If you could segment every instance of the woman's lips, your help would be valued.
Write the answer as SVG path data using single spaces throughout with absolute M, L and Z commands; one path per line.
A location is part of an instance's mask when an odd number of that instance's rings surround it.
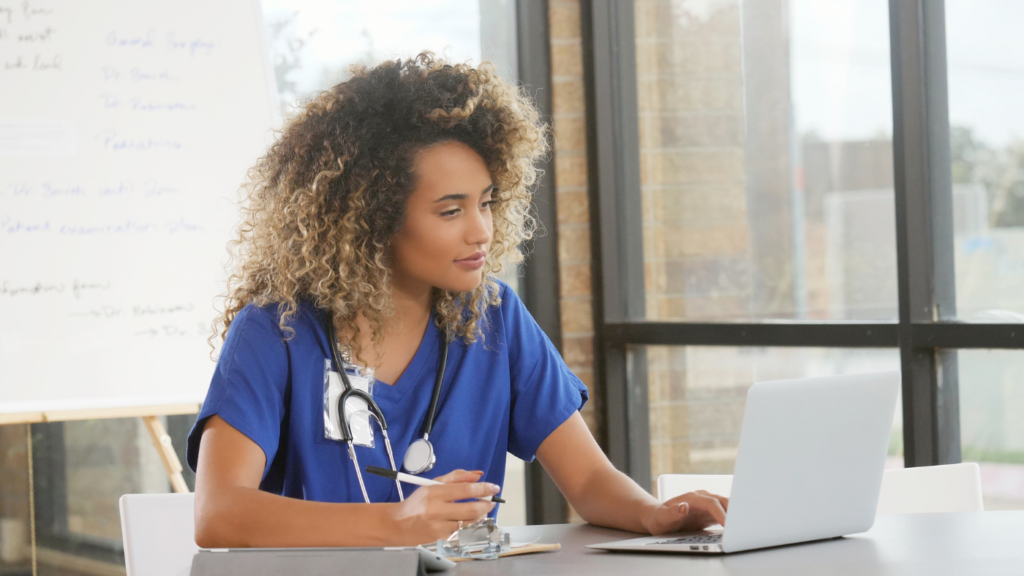
M 478 269 L 483 266 L 486 256 L 486 252 L 481 251 L 481 252 L 476 253 L 469 257 L 464 259 L 455 261 L 456 264 L 465 268 L 472 270 Z

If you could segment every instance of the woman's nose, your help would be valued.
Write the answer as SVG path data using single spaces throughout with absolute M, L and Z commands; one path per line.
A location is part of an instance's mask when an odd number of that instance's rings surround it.
M 489 209 L 485 211 L 477 211 L 474 216 L 470 218 L 470 222 L 466 237 L 467 243 L 480 245 L 489 243 L 492 237 L 492 228 L 493 224 Z

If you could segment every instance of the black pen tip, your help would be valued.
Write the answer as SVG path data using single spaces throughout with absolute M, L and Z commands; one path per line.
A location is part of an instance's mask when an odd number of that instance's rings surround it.
M 367 466 L 366 469 L 367 472 L 372 474 L 391 479 L 397 479 L 397 472 L 389 469 L 373 466 Z
M 368 465 L 365 472 L 390 479 L 396 479 L 398 474 L 397 472 L 389 469 Z M 492 496 L 491 501 L 503 504 L 507 502 L 505 500 L 497 496 Z

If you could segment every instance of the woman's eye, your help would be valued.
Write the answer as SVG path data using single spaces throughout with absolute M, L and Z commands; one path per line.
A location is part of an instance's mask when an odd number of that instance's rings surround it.
M 441 212 L 440 215 L 442 217 L 448 217 L 456 215 L 459 211 L 461 209 L 457 208 Z
M 497 200 L 490 200 L 483 203 L 482 206 L 490 209 L 494 207 L 498 202 Z

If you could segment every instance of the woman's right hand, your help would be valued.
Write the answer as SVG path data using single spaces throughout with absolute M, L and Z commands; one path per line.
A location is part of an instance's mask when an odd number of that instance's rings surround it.
M 457 501 L 475 498 L 486 498 L 497 494 L 501 489 L 494 484 L 478 482 L 483 473 L 479 471 L 467 471 L 459 469 L 434 479 L 445 485 L 423 486 L 406 496 L 405 501 L 394 505 L 392 515 L 396 545 L 414 545 L 430 543 L 449 536 L 459 528 L 459 523 L 468 524 L 481 519 L 494 508 L 495 502 L 476 500 L 465 502 Z

